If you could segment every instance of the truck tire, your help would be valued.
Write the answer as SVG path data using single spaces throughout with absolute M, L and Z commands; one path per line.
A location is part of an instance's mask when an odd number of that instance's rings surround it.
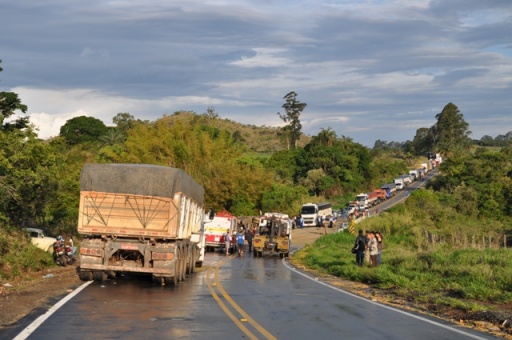
M 180 282 L 184 281 L 185 277 L 185 273 L 186 269 L 185 270 L 186 262 L 185 264 L 186 259 L 184 256 L 183 252 L 182 255 L 181 253 L 182 257 L 178 260 L 179 264 L 178 282 Z
M 107 278 L 107 274 L 103 271 L 94 271 L 93 273 L 93 277 L 94 281 L 102 282 L 106 280 Z
M 93 279 L 93 273 L 90 271 L 84 271 L 80 270 L 79 275 L 80 280 L 85 281 L 92 281 Z
M 194 271 L 195 265 L 196 251 L 194 246 L 190 251 L 190 256 L 188 256 L 187 268 L 186 269 L 186 274 L 192 274 Z

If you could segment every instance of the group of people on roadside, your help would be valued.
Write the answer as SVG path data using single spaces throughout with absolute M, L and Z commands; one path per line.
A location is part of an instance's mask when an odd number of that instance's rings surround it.
M 366 234 L 364 235 L 362 230 L 359 230 L 353 249 L 353 253 L 355 253 L 356 259 L 356 263 L 360 268 L 366 263 L 372 267 L 376 267 L 381 264 L 382 261 L 381 252 L 384 246 L 383 241 L 383 236 L 377 231 L 366 231 Z
M 226 233 L 224 233 L 225 249 L 226 255 L 229 255 L 231 248 L 238 253 L 240 257 L 244 257 L 243 256 L 245 245 L 245 241 L 247 241 L 248 247 L 248 251 L 252 253 L 252 243 L 254 234 L 254 230 L 249 227 L 240 226 L 235 234 L 231 235 L 230 233 L 230 229 L 227 229 Z

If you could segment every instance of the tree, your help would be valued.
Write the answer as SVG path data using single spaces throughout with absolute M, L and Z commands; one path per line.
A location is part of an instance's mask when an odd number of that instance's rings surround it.
M 97 139 L 102 142 L 102 145 L 110 145 L 110 146 L 124 142 L 126 140 L 126 136 L 124 135 L 122 131 L 114 128 L 110 128 L 106 134 L 102 135 Z
M 423 155 L 430 151 L 434 148 L 433 142 L 433 138 L 431 129 L 427 128 L 421 128 L 416 130 L 416 134 L 412 142 L 412 146 L 414 150 L 415 155 Z
M 124 134 L 126 134 L 128 130 L 132 129 L 136 123 L 137 121 L 134 117 L 134 116 L 128 113 L 118 113 L 113 119 L 113 123 L 116 124 L 117 129 L 121 131 Z
M 286 101 L 281 107 L 285 110 L 285 114 L 277 113 L 278 115 L 287 125 L 281 128 L 281 130 L 286 137 L 288 143 L 287 148 L 295 149 L 297 145 L 297 142 L 300 138 L 302 126 L 299 119 L 300 115 L 304 109 L 307 105 L 306 103 L 302 103 L 296 99 L 298 94 L 292 91 L 282 98 Z
M 13 122 L 9 123 L 5 123 L 5 120 L 9 117 L 15 114 L 15 110 L 19 110 L 25 114 L 28 109 L 26 105 L 22 104 L 20 99 L 16 93 L 10 92 L 6 92 L 2 91 L 0 94 L 0 126 L 4 130 L 21 129 L 27 127 L 29 123 L 28 117 L 24 117 L 20 118 Z M 0 72 L 4 70 L 0 66 Z
M 441 113 L 437 114 L 435 117 L 437 120 L 434 131 L 436 143 L 436 149 L 448 157 L 449 157 L 457 153 L 468 149 L 471 143 L 469 136 L 471 133 L 468 129 L 468 124 L 464 119 L 457 106 L 452 103 L 448 103 L 443 109 Z
M 322 128 L 321 129 L 320 133 L 316 136 L 314 136 L 312 141 L 313 143 L 317 143 L 323 146 L 327 146 L 329 147 L 333 145 L 337 139 L 337 136 L 335 131 L 333 131 L 330 127 L 326 129 Z
M 25 131 L 16 130 L 0 133 L 0 182 L 0 218 L 5 224 L 15 226 L 19 228 L 26 227 L 40 227 L 46 230 L 51 226 L 59 222 L 57 217 L 61 212 L 55 209 L 55 203 L 62 202 L 61 197 L 60 183 L 64 181 L 59 174 L 59 170 L 64 162 L 64 158 L 56 153 L 54 149 L 50 144 L 38 139 L 32 131 L 29 129 Z M 72 202 L 75 208 L 76 201 Z
M 60 132 L 60 136 L 65 138 L 67 145 L 74 145 L 86 142 L 90 142 L 98 140 L 102 135 L 107 135 L 108 129 L 102 121 L 98 119 L 92 117 L 82 116 L 78 116 L 80 117 L 75 117 L 69 120 L 61 127 Z

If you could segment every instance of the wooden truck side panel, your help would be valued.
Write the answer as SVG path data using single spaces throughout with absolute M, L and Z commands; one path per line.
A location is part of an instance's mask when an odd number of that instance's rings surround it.
M 166 238 L 177 238 L 178 234 L 179 220 L 179 211 L 174 201 L 168 198 L 125 194 L 84 191 L 80 193 L 80 206 L 79 213 L 78 232 L 82 234 L 106 234 L 130 236 L 148 236 Z

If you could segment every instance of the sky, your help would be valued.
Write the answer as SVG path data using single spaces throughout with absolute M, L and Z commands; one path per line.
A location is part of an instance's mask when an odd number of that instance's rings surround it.
M 88 116 L 100 119 L 108 126 L 113 126 L 112 118 L 123 111 L 138 119 L 152 121 L 181 110 L 205 113 L 212 106 L 220 118 L 258 126 L 283 126 L 278 114 L 283 112 L 284 96 L 294 90 L 299 101 L 308 104 L 300 116 L 303 133 L 314 137 L 323 129 L 331 129 L 340 137 L 346 137 L 371 148 L 376 140 L 401 142 L 413 139 L 418 128 L 428 128 L 435 124 L 437 115 L 450 102 L 457 106 L 468 124 L 473 139 L 503 135 L 512 130 L 512 0 L 236 0 L 154 0 L 150 1 L 0 0 L 0 68 L 0 91 L 14 91 L 28 108 L 27 114 L 38 129 L 38 136 L 45 139 L 58 135 L 61 126 L 73 117 Z

